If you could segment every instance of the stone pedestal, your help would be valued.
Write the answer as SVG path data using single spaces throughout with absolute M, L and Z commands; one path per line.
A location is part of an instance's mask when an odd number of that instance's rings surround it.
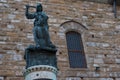
M 55 67 L 44 65 L 39 65 L 30 67 L 28 69 L 27 68 L 24 74 L 25 76 L 25 80 L 56 80 L 57 69 Z
M 56 80 L 57 68 L 57 64 L 56 60 L 57 62 L 56 55 L 56 51 L 52 51 L 47 49 L 48 50 L 43 49 L 33 48 L 31 49 L 26 49 L 24 59 L 25 57 L 26 63 L 26 69 L 24 73 L 25 80 Z

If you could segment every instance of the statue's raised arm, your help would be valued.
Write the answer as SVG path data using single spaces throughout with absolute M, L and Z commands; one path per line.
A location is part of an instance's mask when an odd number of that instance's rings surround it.
M 26 6 L 26 10 L 25 14 L 27 19 L 34 19 L 35 17 L 35 13 L 29 13 L 29 9 L 31 6 L 27 5 Z M 31 7 L 33 7 L 36 8 L 33 6 Z

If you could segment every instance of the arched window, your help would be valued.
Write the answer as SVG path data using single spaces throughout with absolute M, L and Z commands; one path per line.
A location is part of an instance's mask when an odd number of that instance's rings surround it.
M 71 68 L 87 68 L 85 56 L 84 52 L 83 45 L 81 37 L 81 34 L 78 33 L 74 31 L 70 31 L 66 33 L 66 37 L 67 43 L 68 53 L 70 65 Z

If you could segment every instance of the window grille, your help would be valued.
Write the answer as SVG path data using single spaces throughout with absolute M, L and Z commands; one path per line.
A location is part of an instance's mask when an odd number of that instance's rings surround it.
M 83 45 L 82 41 L 81 36 L 79 33 L 72 31 L 68 32 L 66 34 L 67 45 L 69 58 L 69 60 L 71 69 L 72 68 L 86 68 L 87 67 L 86 62 L 85 56 L 84 52 Z

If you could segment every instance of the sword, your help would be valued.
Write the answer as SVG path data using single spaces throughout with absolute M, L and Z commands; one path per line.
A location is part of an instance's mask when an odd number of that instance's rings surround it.
M 36 8 L 36 6 L 25 5 L 27 6 L 25 7 L 29 7 Z
M 30 6 L 28 7 L 36 8 L 36 6 Z

